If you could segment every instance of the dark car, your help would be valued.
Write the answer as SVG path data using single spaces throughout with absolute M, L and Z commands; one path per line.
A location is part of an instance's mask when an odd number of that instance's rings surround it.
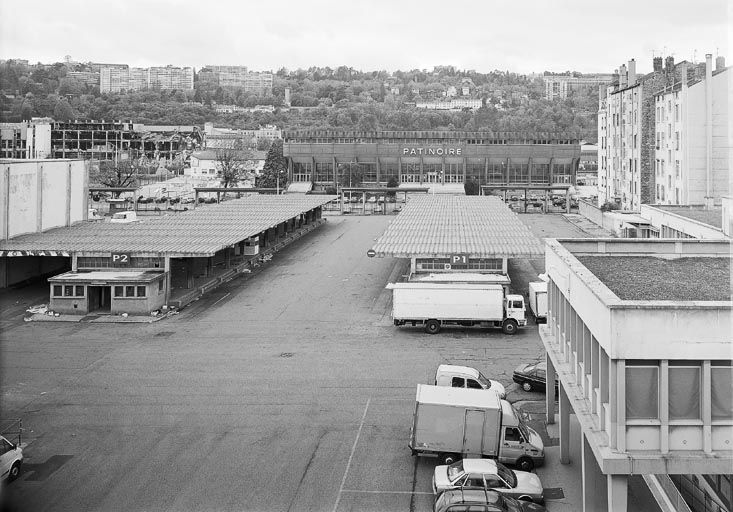
M 542 512 L 547 511 L 545 507 L 535 503 L 524 501 L 519 501 L 501 494 L 497 492 L 488 490 L 462 489 L 448 490 L 439 495 L 436 500 L 434 506 L 434 512 L 464 512 L 468 510 L 479 512 Z
M 546 362 L 539 362 L 520 365 L 513 373 L 513 381 L 521 386 L 526 391 L 532 391 L 532 390 L 545 392 L 546 386 Z M 558 382 L 556 378 L 555 385 L 555 392 L 558 393 Z

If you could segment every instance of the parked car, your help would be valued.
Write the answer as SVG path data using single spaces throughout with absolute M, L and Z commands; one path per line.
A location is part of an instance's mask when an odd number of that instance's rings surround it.
M 21 466 L 23 462 L 23 451 L 21 446 L 20 431 L 21 433 L 20 423 L 18 422 L 17 442 L 13 443 L 0 434 L 0 486 L 2 486 L 4 480 L 11 481 L 15 480 L 19 475 L 21 470 Z
M 534 473 L 522 471 L 515 471 L 492 459 L 463 459 L 449 465 L 440 465 L 435 468 L 432 486 L 435 496 L 450 489 L 468 488 L 494 490 L 512 498 L 543 504 L 544 500 L 543 488 L 539 477 Z
M 541 505 L 525 501 L 519 501 L 494 491 L 471 489 L 456 489 L 443 492 L 436 500 L 433 507 L 434 512 L 464 512 L 468 511 L 475 512 L 545 512 L 546 508 Z
M 513 381 L 521 386 L 524 391 L 540 391 L 544 392 L 546 387 L 546 362 L 534 362 L 536 363 L 523 364 L 516 368 L 513 374 Z M 556 378 L 555 385 L 556 394 L 558 391 L 558 382 Z

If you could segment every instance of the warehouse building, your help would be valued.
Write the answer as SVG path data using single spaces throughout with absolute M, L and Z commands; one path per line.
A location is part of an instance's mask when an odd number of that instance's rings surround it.
M 400 184 L 419 185 L 460 185 L 470 180 L 482 185 L 575 185 L 580 155 L 580 143 L 577 137 L 561 134 L 527 134 L 495 132 L 423 131 L 384 131 L 370 132 L 311 130 L 284 132 L 283 154 L 287 158 L 290 183 L 311 182 L 317 187 L 336 186 L 352 166 L 342 164 L 359 164 L 363 185 L 387 184 L 391 179 Z
M 69 271 L 50 277 L 50 309 L 60 313 L 72 314 L 109 313 L 148 314 L 166 304 L 180 307 L 240 273 L 249 271 L 263 255 L 271 253 L 320 225 L 322 205 L 332 200 L 334 196 L 279 196 L 254 194 L 243 198 L 205 206 L 187 212 L 131 223 L 86 223 L 20 236 L 0 242 L 0 254 L 11 272 L 16 265 L 22 265 L 26 258 L 60 257 L 68 261 Z

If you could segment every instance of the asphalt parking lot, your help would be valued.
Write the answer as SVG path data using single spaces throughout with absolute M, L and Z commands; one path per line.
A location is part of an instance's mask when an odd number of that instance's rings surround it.
M 542 345 L 533 322 L 513 337 L 496 330 L 447 329 L 431 337 L 418 328 L 395 328 L 390 321 L 390 294 L 383 285 L 408 270 L 405 260 L 366 258 L 366 251 L 394 217 L 368 216 L 364 217 L 330 217 L 324 226 L 278 253 L 260 273 L 232 281 L 182 311 L 178 316 L 152 324 L 23 323 L 21 317 L 5 318 L 0 336 L 2 417 L 21 417 L 26 431 L 26 463 L 21 477 L 4 489 L 5 510 L 114 510 L 423 511 L 432 510 L 431 478 L 436 459 L 411 457 L 407 444 L 417 383 L 431 382 L 437 365 L 446 362 L 476 366 L 488 377 L 503 382 L 511 402 L 533 403 L 545 399 L 543 394 L 524 392 L 511 382 L 511 371 L 521 363 L 542 357 Z M 509 268 L 518 287 L 538 271 L 542 261 L 513 263 Z M 547 502 L 549 511 L 566 510 L 561 502 Z

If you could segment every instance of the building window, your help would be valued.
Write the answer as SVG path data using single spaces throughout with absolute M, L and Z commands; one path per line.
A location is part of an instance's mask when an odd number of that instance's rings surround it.
M 712 391 L 711 395 L 712 409 L 712 420 L 729 420 L 733 419 L 733 401 L 731 401 L 731 389 L 733 389 L 733 367 L 729 366 L 711 366 L 711 385 Z
M 701 402 L 700 398 L 701 390 L 701 372 L 699 366 L 669 366 L 669 420 L 676 420 L 700 419 L 701 413 L 700 414 Z
M 125 286 L 125 296 L 128 297 L 134 297 L 135 295 L 135 286 L 133 286 L 127 285 L 129 286 Z
M 64 288 L 64 296 L 66 297 L 70 297 L 74 296 L 74 287 L 71 285 L 65 285 Z
M 53 295 L 57 297 L 61 297 L 63 294 L 63 290 L 61 285 L 54 285 L 53 288 Z
M 137 297 L 145 297 L 146 295 L 146 287 L 144 286 L 137 286 Z
M 162 279 L 158 281 L 158 292 L 160 293 L 163 291 L 164 287 L 164 282 Z
M 80 285 L 76 285 L 78 286 L 75 286 L 75 296 L 79 297 L 83 297 L 85 293 L 84 294 L 84 289 L 85 287 Z
M 626 366 L 626 416 L 627 420 L 643 419 L 658 419 L 659 415 L 658 401 L 659 379 L 659 368 L 656 366 Z
M 124 297 L 124 290 L 123 286 L 115 286 L 114 289 L 114 296 L 117 297 Z

